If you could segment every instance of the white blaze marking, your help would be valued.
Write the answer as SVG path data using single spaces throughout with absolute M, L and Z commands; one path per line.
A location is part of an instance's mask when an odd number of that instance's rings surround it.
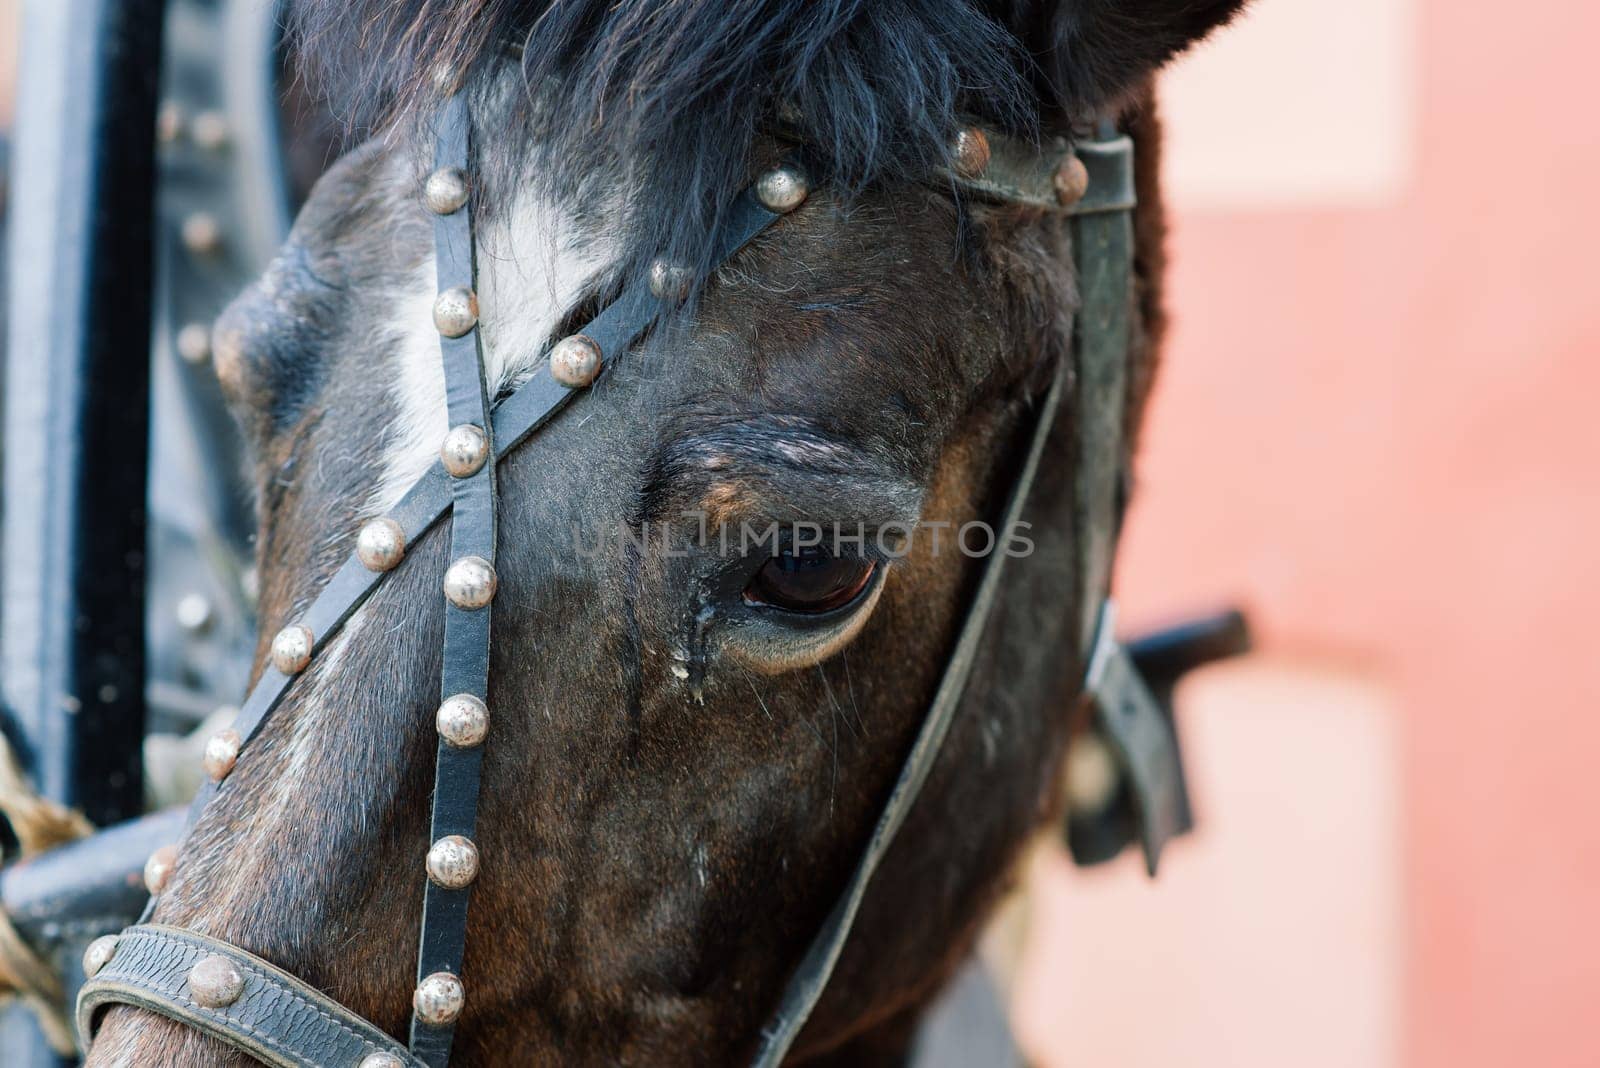
M 487 380 L 491 394 L 533 367 L 557 324 L 611 259 L 610 242 L 578 231 L 567 212 L 534 187 L 525 187 L 500 222 L 480 228 L 477 236 L 478 288 Z M 431 318 L 437 290 L 435 265 L 430 255 L 416 272 L 409 286 L 394 298 L 389 319 L 394 331 L 379 341 L 394 363 L 394 395 L 400 412 L 386 447 L 383 474 L 371 505 L 375 515 L 393 507 L 407 490 L 437 459 L 439 446 L 448 428 L 439 338 Z

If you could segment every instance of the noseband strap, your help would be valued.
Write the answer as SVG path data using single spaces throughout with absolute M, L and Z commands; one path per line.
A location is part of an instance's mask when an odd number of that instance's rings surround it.
M 491 411 L 477 320 L 468 175 L 470 121 L 464 97 L 448 100 L 436 131 L 436 166 L 424 196 L 434 214 L 440 333 L 451 432 L 442 457 L 378 523 L 387 552 L 371 553 L 365 539 L 290 628 L 289 652 L 264 669 L 234 726 L 240 751 L 249 746 L 295 679 L 414 543 L 450 511 L 452 562 L 443 582 L 447 605 L 432 831 L 409 1051 L 380 1029 L 267 961 L 208 936 L 157 924 L 123 931 L 78 996 L 78 1025 L 87 1048 L 102 1008 L 132 1004 L 188 1024 L 274 1066 L 297 1068 L 444 1068 L 466 993 L 461 976 L 469 889 L 480 861 L 474 842 L 482 743 L 488 731 L 490 603 L 494 597 L 495 462 L 549 422 L 594 375 L 648 331 L 674 286 L 635 281 L 576 335 L 562 342 L 531 379 Z M 780 1065 L 830 980 L 873 876 L 925 783 L 963 698 L 1000 594 L 1007 554 L 1068 391 L 1073 391 L 1079 466 L 1088 466 L 1074 523 L 1085 602 L 1081 652 L 1094 655 L 1087 687 L 1105 717 L 1121 712 L 1140 730 L 1107 729 L 1133 772 L 1131 779 L 1157 829 L 1145 841 L 1151 859 L 1175 823 L 1157 759 L 1170 739 L 1156 736 L 1144 718 L 1154 706 L 1112 635 L 1106 601 L 1121 455 L 1132 272 L 1132 145 L 1114 136 L 1075 149 L 1060 141 L 1042 153 L 1007 141 L 977 143 L 986 171 L 945 174 L 967 194 L 1075 215 L 1074 242 L 1083 297 L 1073 361 L 1061 361 L 1039 407 L 1023 465 L 1009 494 L 1000 529 L 934 699 L 847 886 L 795 972 L 758 1046 L 756 1065 Z M 759 182 L 730 207 L 713 253 L 719 267 L 805 197 L 804 176 L 784 168 L 765 195 Z M 190 826 L 226 782 L 226 767 L 189 809 Z
M 102 1008 L 115 1004 L 133 1005 L 169 1017 L 223 1041 L 276 1068 L 423 1068 L 401 1043 L 309 985 L 260 958 L 228 944 L 191 931 L 163 925 L 129 927 L 117 937 L 115 951 L 77 1001 L 79 1033 L 91 1036 L 94 1018 Z

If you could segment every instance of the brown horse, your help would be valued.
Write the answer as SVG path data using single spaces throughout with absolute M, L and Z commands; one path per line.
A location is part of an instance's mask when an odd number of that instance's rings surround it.
M 432 230 L 420 203 L 432 75 L 447 69 L 474 97 L 481 306 L 491 391 L 509 391 L 638 266 L 661 252 L 704 268 L 721 206 L 780 154 L 779 129 L 809 145 L 819 177 L 812 198 L 698 286 L 683 315 L 653 331 L 557 424 L 502 464 L 491 696 L 495 732 L 485 752 L 478 843 L 485 860 L 472 903 L 456 1064 L 720 1064 L 747 1060 L 788 977 L 847 880 L 941 675 L 980 564 L 947 541 L 915 537 L 904 555 L 770 545 L 755 555 L 674 549 L 637 534 L 685 512 L 759 530 L 774 522 L 872 530 L 994 519 L 1044 390 L 1071 342 L 1076 293 L 1068 226 L 1058 214 L 970 200 L 925 181 L 964 122 L 1031 139 L 1118 115 L 1139 143 L 1141 313 L 1130 360 L 1132 423 L 1144 401 L 1160 326 L 1161 234 L 1149 78 L 1156 66 L 1234 13 L 1238 0 L 834 0 L 726 4 L 703 0 L 301 0 L 300 33 L 353 120 L 378 132 L 321 179 L 278 260 L 217 325 L 217 370 L 254 451 L 264 636 L 295 619 L 352 549 L 357 530 L 433 463 L 446 429 L 437 342 Z M 432 777 L 446 538 L 435 530 L 317 657 L 187 837 L 153 919 L 217 936 L 278 964 L 398 1036 L 408 1024 Z M 1073 566 L 1073 428 L 1059 426 L 1028 508 L 1033 552 L 1012 562 L 960 713 L 921 797 L 873 883 L 841 962 L 792 1056 L 796 1064 L 899 1064 L 919 1015 L 965 955 L 1028 836 L 1052 814 L 1084 671 L 1074 633 L 1085 585 Z M 168 1020 L 121 1006 L 106 1015 L 90 1065 L 243 1064 L 243 1056 Z

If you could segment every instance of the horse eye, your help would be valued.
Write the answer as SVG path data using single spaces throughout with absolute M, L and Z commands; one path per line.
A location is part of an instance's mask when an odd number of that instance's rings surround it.
M 855 557 L 841 557 L 818 546 L 811 546 L 796 550 L 787 550 L 768 559 L 750 580 L 744 592 L 747 603 L 766 605 L 800 613 L 817 614 L 829 612 L 849 604 L 867 587 L 876 570 L 876 562 Z

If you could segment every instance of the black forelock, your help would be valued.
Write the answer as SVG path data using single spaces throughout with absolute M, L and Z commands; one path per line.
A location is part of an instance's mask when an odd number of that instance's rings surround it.
M 356 128 L 377 128 L 430 115 L 439 102 L 435 73 L 445 66 L 462 73 L 470 90 L 493 102 L 494 127 L 478 159 L 496 189 L 534 172 L 559 196 L 577 200 L 594 174 L 623 172 L 628 201 L 621 269 L 632 271 L 659 254 L 707 267 L 709 235 L 736 192 L 750 180 L 754 147 L 780 111 L 814 151 L 821 178 L 847 194 L 872 182 L 919 176 L 947 160 L 952 132 L 966 119 L 1026 137 L 1040 127 L 1083 117 L 1238 7 L 1242 0 L 293 0 L 292 36 L 341 118 Z M 520 53 L 521 80 L 508 93 L 506 83 Z
M 755 139 L 773 126 L 780 103 L 828 173 L 816 176 L 849 190 L 886 178 L 922 173 L 943 160 L 959 114 L 969 114 L 1003 129 L 1027 133 L 1036 117 L 1026 58 L 1015 37 L 977 4 L 944 0 L 619 0 L 297 0 L 292 13 L 295 37 L 346 122 L 375 127 L 429 113 L 438 104 L 433 72 L 447 62 L 483 86 L 520 61 L 522 92 L 495 92 L 498 116 L 489 168 L 509 161 L 565 197 L 576 198 L 595 173 L 614 173 L 622 160 L 630 192 L 625 257 L 635 265 L 662 253 L 706 267 L 705 238 L 738 190 L 750 181 Z

